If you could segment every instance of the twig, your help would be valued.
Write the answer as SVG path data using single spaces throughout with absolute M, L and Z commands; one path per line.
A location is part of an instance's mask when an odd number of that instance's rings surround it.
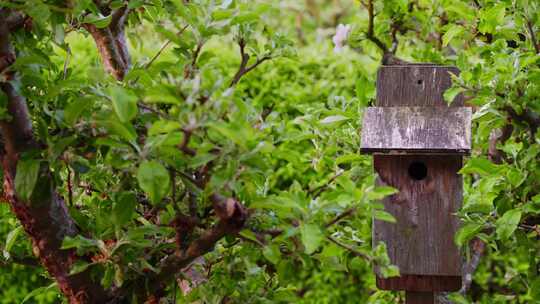
M 163 113 L 141 102 L 139 102 L 138 101 L 137 106 L 143 109 L 151 112 L 161 117 L 162 118 L 170 120 L 174 120 L 172 117 L 165 113 Z
M 256 244 L 257 245 L 261 247 L 263 247 L 266 245 L 263 243 L 259 240 L 257 238 L 253 239 L 248 238 L 243 236 L 239 234 L 236 236 L 241 239 L 250 243 Z
M 511 119 L 518 122 L 525 122 L 529 127 L 531 132 L 531 136 L 534 138 L 537 131 L 540 126 L 540 115 L 533 111 L 528 108 L 523 109 L 522 113 L 518 113 L 510 106 L 506 106 L 502 109 L 507 112 Z
M 490 133 L 489 142 L 488 153 L 488 157 L 493 163 L 500 164 L 502 163 L 504 158 L 506 155 L 504 151 L 500 150 L 497 146 L 499 144 L 504 144 L 511 136 L 513 132 L 513 126 L 509 118 L 507 122 L 503 127 L 499 129 L 495 129 Z
M 533 25 L 530 19 L 526 16 L 525 17 L 526 21 L 528 30 L 531 37 L 531 41 L 537 54 L 540 54 L 540 46 L 537 41 L 537 40 L 533 27 Z
M 322 185 L 313 189 L 308 190 L 308 195 L 313 195 L 314 198 L 318 197 L 323 192 L 329 187 L 331 183 L 332 183 L 340 176 L 344 173 L 344 170 L 340 170 L 333 176 L 329 179 L 329 181 Z
M 193 130 L 189 129 L 182 129 L 184 136 L 180 145 L 179 144 L 179 149 L 184 153 L 191 156 L 195 156 L 196 155 L 196 151 L 188 146 L 192 135 Z
M 196 62 L 204 44 L 202 41 L 197 43 L 197 48 L 193 51 L 191 64 L 187 66 L 186 67 L 184 71 L 184 78 L 187 79 L 193 78 L 193 73 L 196 68 Z
M 190 191 L 188 197 L 188 204 L 189 212 L 192 217 L 196 217 L 197 215 L 197 198 L 194 193 Z
M 67 76 L 67 71 L 71 56 L 72 55 L 71 50 L 68 44 L 66 44 L 66 58 L 64 62 L 63 71 L 63 79 L 65 80 Z
M 238 70 L 229 84 L 229 88 L 235 86 L 245 74 L 251 71 L 264 62 L 272 58 L 270 54 L 264 55 L 263 57 L 257 58 L 256 62 L 249 66 L 248 67 L 248 63 L 250 58 L 249 54 L 245 53 L 246 41 L 241 37 L 238 42 L 241 58 L 241 62 Z
M 472 281 L 472 277 L 474 273 L 478 267 L 480 263 L 481 258 L 484 254 L 486 245 L 484 241 L 483 241 L 478 238 L 474 238 L 471 242 L 472 257 L 471 257 L 470 261 L 463 266 L 463 279 L 462 286 L 459 292 L 460 294 L 465 295 L 471 287 Z
M 374 31 L 374 19 L 375 17 L 374 13 L 373 0 L 368 0 L 367 4 L 368 16 L 368 25 L 367 38 L 371 41 L 385 54 L 389 52 L 389 51 L 387 47 L 379 38 L 375 36 Z
M 12 263 L 25 266 L 32 267 L 37 267 L 41 266 L 38 259 L 29 256 L 27 257 L 23 257 L 11 256 L 8 260 L 0 261 L 0 266 L 8 265 L 8 264 Z
M 371 258 L 371 257 L 365 254 L 346 244 L 344 244 L 339 241 L 331 236 L 326 236 L 327 239 L 331 242 L 344 249 L 345 249 L 355 255 L 355 256 L 363 258 L 369 261 L 373 260 Z
M 187 266 L 197 258 L 213 250 L 216 243 L 227 235 L 237 235 L 239 231 L 243 228 L 248 216 L 247 211 L 243 205 L 233 198 L 227 198 L 217 194 L 212 194 L 210 197 L 215 213 L 219 219 L 216 224 L 202 232 L 198 238 L 190 242 L 189 246 L 179 254 L 169 255 L 160 262 L 160 271 L 153 278 L 143 278 L 150 281 L 148 288 L 150 294 L 159 294 L 166 287 L 165 283 L 176 275 L 182 269 Z
M 398 21 L 394 21 L 393 23 L 392 21 L 391 35 L 392 43 L 389 52 L 393 54 L 397 51 L 398 43 L 397 33 L 398 33 L 400 27 L 400 23 Z
M 72 173 L 70 168 L 69 165 L 66 166 L 67 170 L 67 182 L 68 198 L 68 202 L 69 206 L 73 206 L 73 198 L 72 179 Z
M 346 209 L 346 210 L 339 214 L 330 221 L 329 222 L 325 224 L 325 228 L 328 228 L 333 225 L 339 222 L 343 219 L 350 216 L 356 212 L 357 208 L 358 207 L 353 207 Z
M 177 206 L 176 189 L 176 172 L 173 170 L 169 170 L 171 178 L 172 189 L 171 194 L 171 199 L 173 203 L 173 206 L 176 210 Z
M 196 186 L 202 190 L 202 188 L 200 188 L 200 184 L 192 177 L 185 173 L 174 168 L 171 168 L 171 170 L 172 170 L 178 174 L 182 177 L 188 180 L 188 181 Z
M 163 44 L 157 53 L 153 56 L 149 62 L 144 65 L 144 69 L 148 69 L 153 63 L 162 53 L 172 41 L 170 39 Z M 182 35 L 189 25 L 186 25 L 177 33 L 177 37 L 178 36 Z

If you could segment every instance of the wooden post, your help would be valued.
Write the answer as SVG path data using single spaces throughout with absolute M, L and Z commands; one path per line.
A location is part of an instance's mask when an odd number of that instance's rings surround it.
M 406 304 L 434 304 L 435 302 L 435 297 L 434 293 L 430 292 L 406 292 Z
M 459 94 L 449 107 L 443 98 L 443 92 L 451 86 L 451 73 L 458 74 L 457 68 L 428 65 L 407 65 L 403 66 L 384 66 L 379 70 L 377 82 L 377 107 L 366 109 L 363 122 L 361 152 L 374 154 L 374 168 L 378 176 L 377 184 L 391 186 L 398 189 L 398 193 L 382 200 L 386 210 L 396 218 L 396 224 L 375 220 L 373 224 L 373 246 L 385 241 L 391 262 L 399 267 L 401 276 L 392 278 L 377 277 L 377 286 L 382 290 L 406 290 L 406 303 L 411 304 L 435 303 L 435 292 L 460 290 L 461 284 L 461 253 L 453 241 L 460 222 L 455 215 L 462 203 L 462 179 L 458 172 L 462 165 L 462 156 L 470 152 L 471 140 L 471 109 L 463 107 L 463 97 Z

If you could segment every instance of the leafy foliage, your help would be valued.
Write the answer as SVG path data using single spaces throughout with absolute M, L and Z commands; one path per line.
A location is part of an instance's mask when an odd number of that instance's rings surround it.
M 78 257 L 65 272 L 91 278 L 105 291 L 124 291 L 114 295 L 139 303 L 154 297 L 184 302 L 223 303 L 396 303 L 401 295 L 376 290 L 373 269 L 375 265 L 383 276 L 397 276 L 400 271 L 390 264 L 384 244 L 371 244 L 371 218 L 395 222 L 378 201 L 397 190 L 375 186 L 370 157 L 358 154 L 360 118 L 375 96 L 375 77 L 379 63 L 398 60 L 455 65 L 462 71 L 444 97 L 449 101 L 462 92 L 474 111 L 474 151 L 461 171 L 465 178 L 465 202 L 458 215 L 464 220 L 455 242 L 464 249 L 469 262 L 483 255 L 464 292 L 448 296 L 456 303 L 526 303 L 540 301 L 538 269 L 540 195 L 538 170 L 540 111 L 537 101 L 539 77 L 537 32 L 540 25 L 537 2 L 524 0 L 444 1 L 245 1 L 241 0 L 61 1 L 2 2 L 2 13 L 21 12 L 27 25 L 10 30 L 10 44 L 17 58 L 6 69 L 0 60 L 2 86 L 8 84 L 27 101 L 35 141 L 23 150 L 15 168 L 4 167 L 3 174 L 7 181 L 13 172 L 16 197 L 35 209 L 60 196 L 77 232 L 67 231 L 58 246 Z M 4 302 L 36 301 L 42 303 L 57 302 L 60 291 L 70 299 L 63 287 L 54 283 L 59 274 L 37 265 L 45 258 L 33 259 L 32 242 L 36 237 L 19 213 L 15 199 L 7 194 L 1 210 L 0 227 L 3 254 L 0 284 Z M 351 24 L 347 47 L 335 53 L 330 39 L 339 23 Z M 16 114 L 7 105 L 15 99 L 3 86 L 0 96 L 0 117 L 7 126 Z

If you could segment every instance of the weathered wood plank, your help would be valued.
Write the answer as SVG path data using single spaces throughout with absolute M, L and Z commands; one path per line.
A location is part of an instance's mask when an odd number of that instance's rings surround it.
M 467 107 L 370 107 L 365 110 L 363 119 L 361 145 L 361 153 L 372 153 L 376 152 L 388 154 L 397 154 L 410 153 L 414 154 L 425 153 L 468 154 L 471 148 L 471 109 Z
M 443 276 L 421 275 L 405 275 L 403 274 L 398 277 L 387 278 L 385 279 L 377 277 L 376 280 L 376 285 L 379 289 L 386 290 L 403 290 L 423 292 L 436 291 L 456 291 L 460 290 L 462 283 L 462 276 Z
M 458 227 L 459 221 L 455 214 L 458 210 L 462 195 L 462 179 L 458 172 L 462 165 L 461 156 L 411 155 L 379 155 L 374 160 L 375 169 L 379 176 L 378 184 L 392 186 L 400 192 L 384 199 L 385 210 L 393 215 L 398 221 L 394 224 L 375 220 L 373 225 L 374 241 L 386 241 L 388 254 L 392 262 L 398 266 L 402 275 L 418 275 L 461 276 L 461 256 L 458 248 L 454 243 L 454 234 Z M 411 175 L 410 169 L 422 164 L 426 166 L 425 176 L 416 177 Z
M 405 304 L 434 304 L 435 302 L 435 297 L 433 293 L 429 292 L 406 292 L 406 299 Z
M 446 100 L 444 102 L 443 93 L 452 85 L 450 73 L 458 75 L 459 71 L 456 67 L 444 66 L 422 65 L 405 65 L 401 66 L 384 66 L 379 69 L 377 81 L 377 106 L 447 106 Z M 464 101 L 461 93 L 453 101 L 452 106 L 463 106 Z

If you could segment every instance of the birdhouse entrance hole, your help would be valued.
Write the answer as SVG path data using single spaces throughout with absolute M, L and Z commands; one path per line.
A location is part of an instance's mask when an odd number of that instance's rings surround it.
M 411 178 L 418 181 L 425 179 L 427 176 L 427 166 L 422 162 L 415 161 L 410 164 L 408 169 L 408 173 Z

